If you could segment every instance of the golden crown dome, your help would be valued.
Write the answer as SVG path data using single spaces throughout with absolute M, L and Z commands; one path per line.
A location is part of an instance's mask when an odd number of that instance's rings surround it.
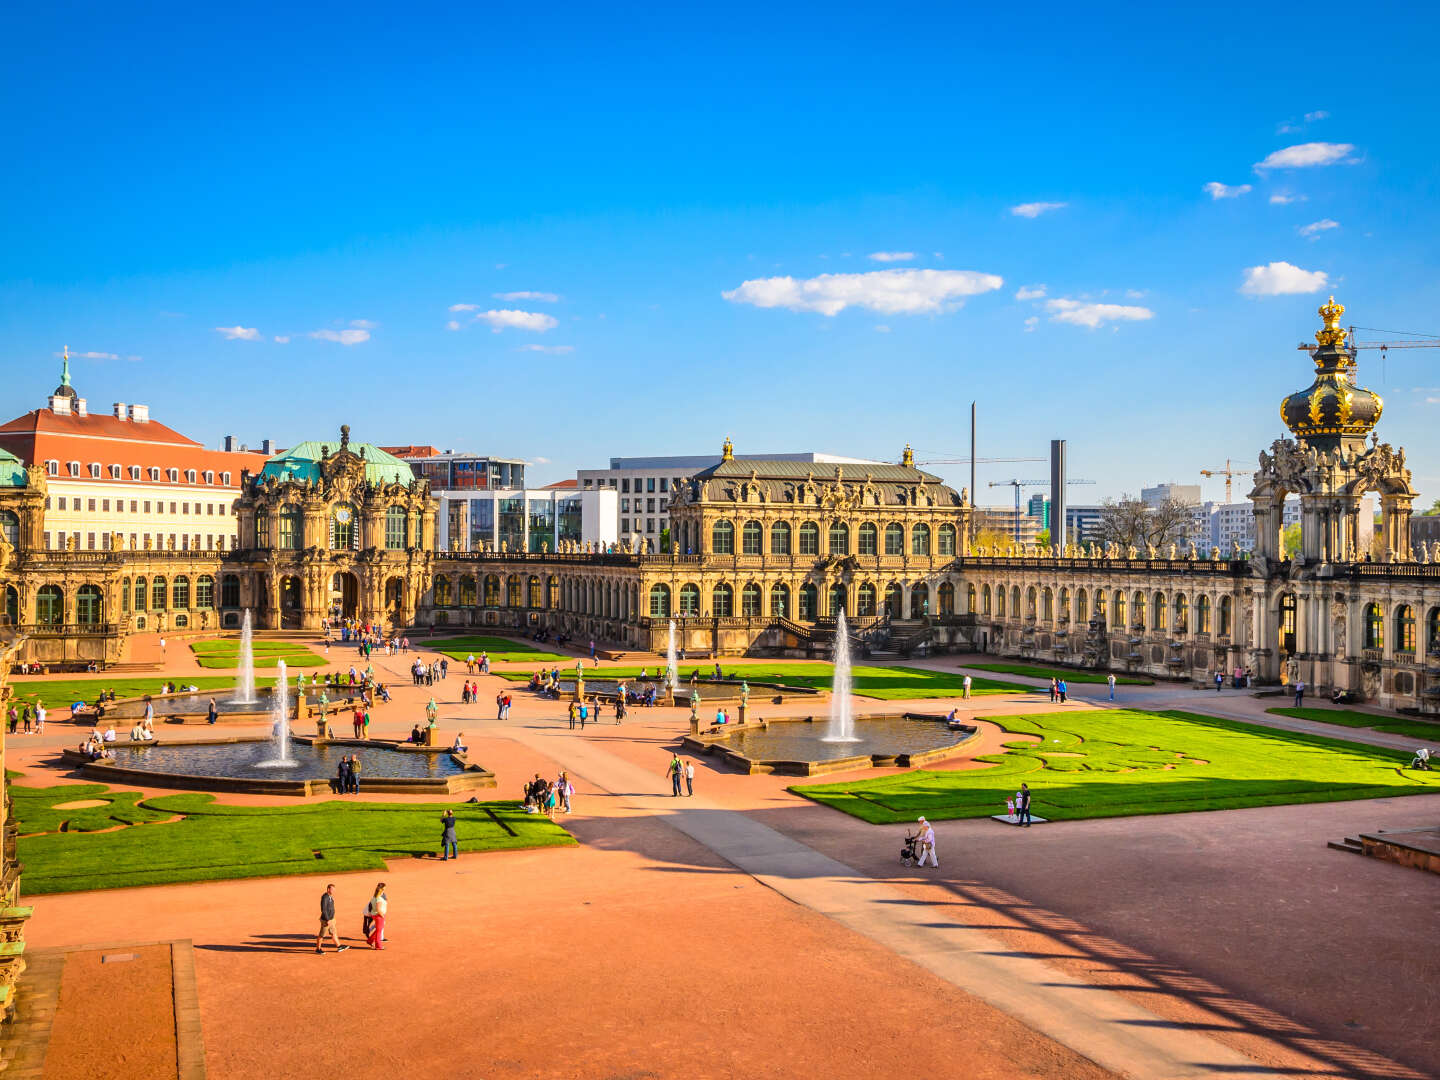
M 1281 419 L 1298 438 L 1329 443 L 1345 438 L 1365 436 L 1377 425 L 1383 409 L 1383 401 L 1377 393 L 1351 383 L 1352 352 L 1344 348 L 1347 331 L 1338 324 L 1346 308 L 1332 298 L 1318 309 L 1323 326 L 1315 335 L 1318 346 L 1314 351 L 1315 377 L 1310 387 L 1289 396 L 1281 404 Z

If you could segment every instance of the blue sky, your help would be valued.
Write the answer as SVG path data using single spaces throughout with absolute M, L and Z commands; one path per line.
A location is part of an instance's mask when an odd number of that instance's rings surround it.
M 1297 344 L 1319 325 L 1313 309 L 1333 291 L 1355 324 L 1440 334 L 1434 11 L 1397 5 L 1095 9 L 1043 4 L 983 11 L 772 5 L 638 9 L 561 5 L 203 9 L 52 5 L 0 14 L 10 52 L 0 77 L 6 127 L 0 185 L 0 347 L 10 416 L 42 402 L 68 343 L 77 386 L 95 403 L 147 401 L 155 416 L 212 445 L 226 432 L 288 444 L 351 425 L 357 439 L 469 449 L 537 460 L 532 479 L 554 480 L 619 454 L 708 452 L 730 434 L 740 451 L 813 449 L 893 459 L 908 440 L 923 459 L 965 456 L 969 400 L 980 401 L 982 456 L 1041 456 L 1063 436 L 1085 501 L 1253 456 L 1279 434 L 1278 401 L 1310 380 Z M 1405 446 L 1427 500 L 1440 495 L 1440 349 L 1361 355 L 1361 380 L 1386 398 L 1383 438 Z M 988 480 L 1043 478 L 1039 464 L 982 467 L 980 502 L 1009 502 Z M 959 485 L 965 468 L 936 466 Z

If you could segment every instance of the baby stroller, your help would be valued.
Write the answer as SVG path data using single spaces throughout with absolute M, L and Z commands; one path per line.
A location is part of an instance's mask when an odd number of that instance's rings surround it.
M 1428 771 L 1432 769 L 1431 758 L 1431 751 L 1427 748 L 1421 748 L 1416 751 L 1409 768 Z
M 902 848 L 901 857 L 902 864 L 908 867 L 914 865 L 917 860 L 917 848 L 920 835 L 918 832 L 914 834 L 907 834 Z

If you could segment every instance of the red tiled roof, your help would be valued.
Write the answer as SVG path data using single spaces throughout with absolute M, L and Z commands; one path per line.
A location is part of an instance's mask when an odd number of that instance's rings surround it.
M 571 478 L 544 485 L 543 489 L 566 489 L 578 487 L 578 480 L 574 478 Z
M 429 457 L 439 455 L 441 450 L 432 446 L 404 445 L 406 446 L 382 446 L 378 448 L 396 457 Z
M 36 409 L 0 426 L 0 436 L 15 433 L 38 434 L 64 434 L 112 439 L 136 440 L 171 443 L 185 446 L 198 447 L 202 445 L 157 421 L 138 422 L 119 419 L 110 414 L 89 414 L 85 416 L 56 414 L 48 409 Z

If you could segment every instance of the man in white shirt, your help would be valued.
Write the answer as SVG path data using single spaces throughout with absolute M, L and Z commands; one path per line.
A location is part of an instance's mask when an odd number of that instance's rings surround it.
M 967 700 L 971 698 L 972 680 L 971 676 L 967 674 L 963 679 L 963 698 Z
M 921 829 L 917 844 L 919 855 L 917 866 L 924 866 L 927 856 L 932 866 L 938 868 L 938 860 L 935 853 L 935 836 L 933 828 L 924 816 L 918 819 Z
M 1115 675 L 1112 673 L 1107 676 L 1107 682 L 1109 693 L 1109 699 L 1113 701 L 1115 698 L 1115 693 L 1116 679 Z

